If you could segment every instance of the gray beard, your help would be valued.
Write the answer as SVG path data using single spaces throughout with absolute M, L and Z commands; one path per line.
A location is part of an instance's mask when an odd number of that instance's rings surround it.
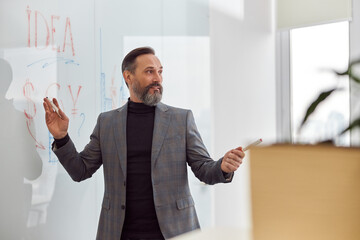
M 145 105 L 150 106 L 155 106 L 161 101 L 162 97 L 163 88 L 162 87 L 160 84 L 151 84 L 146 87 L 143 89 L 142 90 L 138 83 L 138 81 L 134 86 L 133 90 L 136 97 L 142 101 Z M 149 93 L 150 88 L 154 87 L 152 86 L 160 86 L 160 90 L 158 93 L 157 91 L 152 94 Z

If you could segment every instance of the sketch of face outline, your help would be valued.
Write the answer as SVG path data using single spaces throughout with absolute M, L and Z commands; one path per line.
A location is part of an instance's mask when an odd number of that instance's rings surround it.
M 4 99 L 11 100 L 10 98 L 6 97 L 8 91 L 9 91 L 12 81 L 13 75 L 11 65 L 5 60 L 1 58 L 0 59 L 0 71 L 3 76 L 6 76 L 2 78 L 1 81 L 0 86 L 1 84 L 0 91 L 0 102 L 2 102 L 6 100 Z

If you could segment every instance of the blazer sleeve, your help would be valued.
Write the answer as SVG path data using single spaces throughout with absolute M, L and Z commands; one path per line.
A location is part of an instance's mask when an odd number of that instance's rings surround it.
M 75 181 L 79 182 L 86 179 L 91 177 L 102 164 L 102 161 L 100 145 L 100 125 L 101 113 L 98 118 L 97 123 L 90 137 L 90 142 L 87 144 L 82 152 L 78 153 L 72 140 L 71 139 L 63 146 L 59 148 L 56 147 L 56 144 L 53 145 L 53 151 L 58 158 L 60 162 L 71 177 Z
M 197 178 L 207 184 L 226 183 L 232 181 L 233 174 L 224 174 L 221 169 L 222 157 L 218 161 L 214 161 L 210 156 L 202 140 L 195 123 L 193 115 L 191 110 L 187 111 L 186 130 L 186 149 L 187 161 L 192 170 Z

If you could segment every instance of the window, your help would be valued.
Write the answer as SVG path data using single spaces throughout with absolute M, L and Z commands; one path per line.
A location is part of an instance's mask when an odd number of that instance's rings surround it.
M 295 29 L 290 31 L 290 92 L 291 130 L 292 142 L 297 143 L 313 143 L 330 139 L 334 139 L 336 145 L 347 146 L 350 144 L 350 138 L 348 134 L 336 137 L 349 123 L 350 110 L 349 95 L 349 82 L 348 77 L 339 77 L 332 70 L 343 71 L 347 68 L 349 57 L 349 22 L 335 23 L 303 28 Z M 299 128 L 308 107 L 318 96 L 322 92 L 336 87 L 340 87 L 343 90 L 334 92 L 328 99 L 319 105 L 317 110 L 300 131 Z

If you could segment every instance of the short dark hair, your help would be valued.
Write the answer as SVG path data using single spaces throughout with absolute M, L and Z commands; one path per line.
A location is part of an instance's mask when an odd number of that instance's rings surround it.
M 141 55 L 147 54 L 151 54 L 155 55 L 155 52 L 153 48 L 149 47 L 142 47 L 134 49 L 127 54 L 123 60 L 122 65 L 122 72 L 124 72 L 126 70 L 131 71 L 129 72 L 134 73 L 136 68 L 136 58 Z

